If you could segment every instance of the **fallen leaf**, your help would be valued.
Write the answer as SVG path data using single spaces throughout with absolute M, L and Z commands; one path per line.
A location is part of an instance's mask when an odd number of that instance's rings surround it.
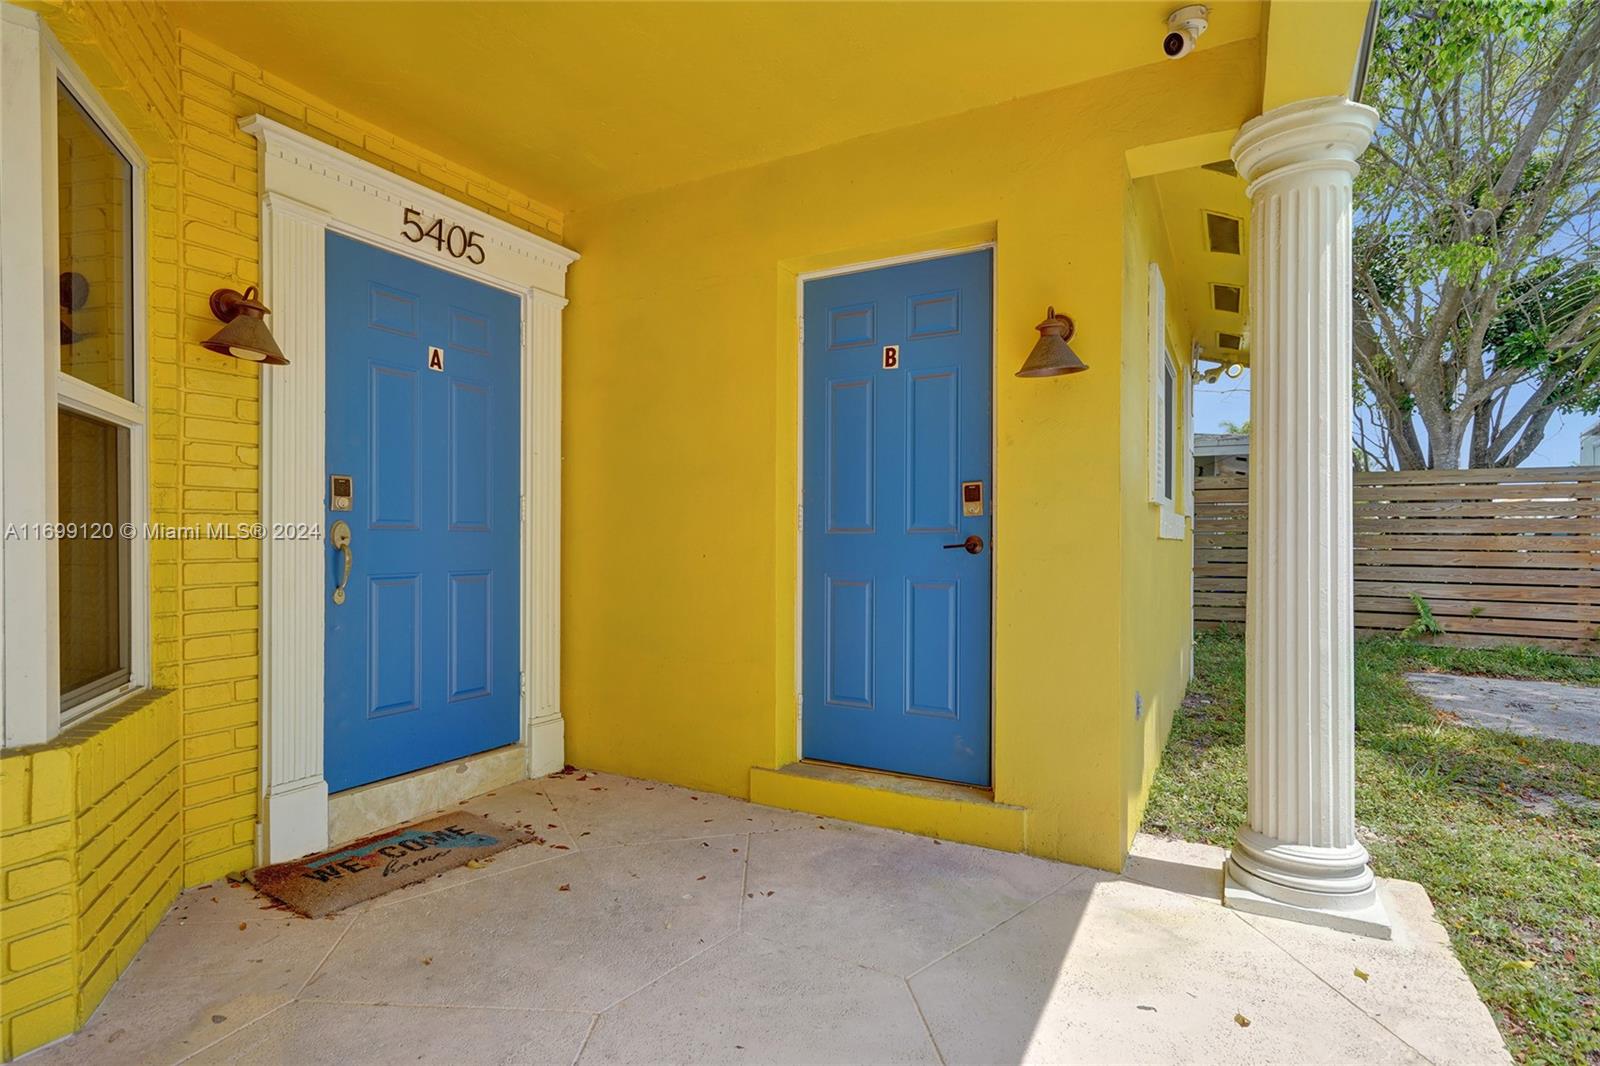
M 557 824 L 553 823 L 547 823 L 547 828 L 552 829 L 560 828 Z
M 569 850 L 568 846 L 559 844 L 556 844 L 551 846 L 553 850 Z
M 558 891 L 565 892 L 570 891 L 570 883 L 565 883 L 558 886 Z
M 1249 1027 L 1251 1023 L 1250 1020 L 1241 1014 L 1235 1013 L 1234 1020 L 1239 1027 L 1244 1028 Z
M 242 931 L 246 929 L 248 924 L 247 922 L 241 922 L 237 928 Z
M 1359 968 L 1354 968 L 1354 976 L 1365 982 L 1369 980 L 1369 974 Z
M 768 897 L 772 896 L 775 892 L 773 890 L 769 890 L 764 894 Z
M 706 879 L 706 875 L 701 875 L 696 878 L 697 881 L 702 881 Z
M 1516 960 L 1505 963 L 1506 968 L 1513 968 L 1525 970 L 1532 970 L 1536 965 L 1536 960 Z
M 1157 1012 L 1157 1008 L 1153 1006 L 1140 1004 L 1141 1005 L 1136 1005 L 1138 1010 L 1150 1012 Z
M 467 861 L 464 865 L 469 868 L 474 869 L 480 869 L 486 867 L 493 859 L 480 859 L 474 858 Z
M 420 960 L 422 965 L 426 966 L 430 966 L 432 961 L 431 957 L 425 957 Z
M 219 1024 L 222 1022 L 226 1021 L 226 1015 L 214 1014 L 211 1017 L 211 1021 L 215 1024 Z

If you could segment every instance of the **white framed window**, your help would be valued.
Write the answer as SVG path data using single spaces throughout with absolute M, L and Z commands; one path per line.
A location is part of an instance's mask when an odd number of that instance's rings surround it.
M 8 221 L 0 266 L 6 281 L 0 301 L 0 528 L 4 537 L 0 584 L 0 681 L 6 746 L 47 741 L 63 728 L 148 683 L 148 558 L 143 531 L 147 510 L 147 405 L 144 253 L 146 162 L 136 146 L 36 15 L 0 4 L 0 78 L 0 204 Z
M 1177 368 L 1169 349 L 1162 354 L 1158 386 L 1158 454 L 1159 472 L 1158 499 L 1164 509 L 1175 509 L 1178 473 L 1179 415 L 1179 381 Z
M 1149 501 L 1160 508 L 1159 535 L 1163 538 L 1177 539 L 1184 537 L 1185 525 L 1177 506 L 1182 463 L 1186 461 L 1187 448 L 1180 434 L 1186 422 L 1182 414 L 1185 404 L 1184 383 L 1167 341 L 1165 289 L 1159 265 L 1153 262 L 1149 266 L 1148 302 L 1149 406 Z

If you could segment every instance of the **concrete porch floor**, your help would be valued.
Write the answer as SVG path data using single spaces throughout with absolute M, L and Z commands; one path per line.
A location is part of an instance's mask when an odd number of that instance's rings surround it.
M 1494 1022 L 1454 957 L 1419 885 L 1389 881 L 1384 888 L 1397 939 L 1388 943 L 1239 914 L 1219 906 L 1221 850 L 1141 837 L 1123 876 L 859 826 L 594 772 L 520 783 L 465 803 L 464 808 L 504 822 L 532 824 L 547 842 L 508 850 L 480 869 L 461 868 L 316 922 L 269 908 L 248 888 L 221 884 L 185 891 L 83 1032 L 21 1058 L 20 1063 L 327 1062 L 1070 1062 L 1507 1062 Z

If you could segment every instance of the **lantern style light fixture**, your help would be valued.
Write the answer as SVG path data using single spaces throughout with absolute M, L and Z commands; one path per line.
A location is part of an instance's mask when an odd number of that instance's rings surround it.
M 1044 321 L 1035 327 L 1040 335 L 1026 361 L 1016 376 L 1025 378 L 1057 376 L 1079 372 L 1088 368 L 1071 349 L 1068 343 L 1075 334 L 1075 324 L 1069 316 L 1057 313 L 1051 305 Z
M 264 315 L 270 311 L 258 298 L 258 289 L 251 285 L 243 293 L 227 288 L 216 289 L 210 296 L 209 304 L 213 315 L 225 325 L 209 339 L 201 343 L 203 347 L 217 353 L 269 365 L 288 365 L 289 361 L 282 353 L 264 321 Z

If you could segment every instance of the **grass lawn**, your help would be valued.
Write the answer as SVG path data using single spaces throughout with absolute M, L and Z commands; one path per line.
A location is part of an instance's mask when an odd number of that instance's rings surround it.
M 1409 671 L 1436 670 L 1600 685 L 1600 662 L 1522 648 L 1483 651 L 1428 647 L 1394 638 L 1360 641 L 1356 651 L 1357 822 L 1378 875 L 1417 881 L 1425 886 L 1465 968 L 1490 1008 L 1515 1058 L 1527 1062 L 1600 1063 L 1600 746 L 1524 738 L 1451 724 L 1410 691 L 1401 675 Z M 1243 639 L 1237 632 L 1201 632 L 1196 649 L 1196 676 L 1155 780 L 1143 828 L 1148 832 L 1228 846 L 1246 814 Z M 1595 806 L 1555 801 L 1553 810 L 1538 814 L 1528 801 L 1545 796 L 1587 797 Z

